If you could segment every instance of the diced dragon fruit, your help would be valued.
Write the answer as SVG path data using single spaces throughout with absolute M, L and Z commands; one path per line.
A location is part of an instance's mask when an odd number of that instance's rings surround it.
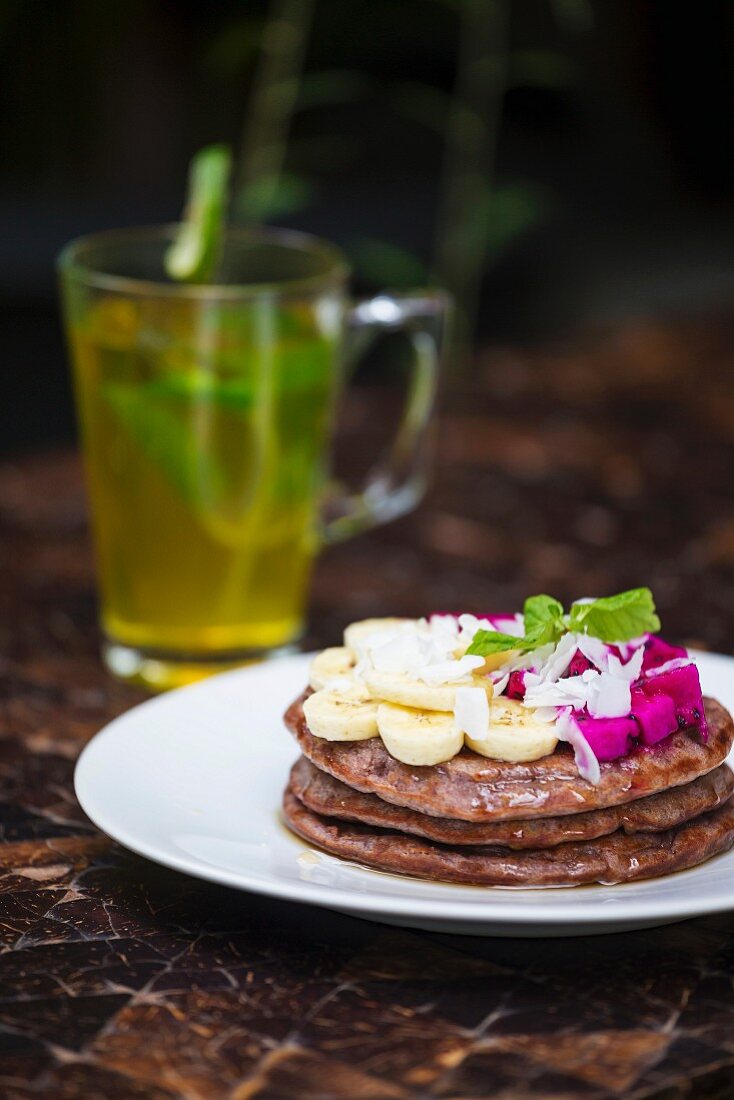
M 649 696 L 664 695 L 669 697 L 674 705 L 678 728 L 696 727 L 704 740 L 707 734 L 704 708 L 698 670 L 694 664 L 678 664 L 675 658 L 673 663 L 668 663 L 658 669 L 654 668 L 648 671 L 641 685 L 642 690 Z
M 526 672 L 522 670 L 520 671 L 514 671 L 509 674 L 508 682 L 505 691 L 505 695 L 509 698 L 521 700 L 525 698 L 525 680 Z
M 685 648 L 672 645 L 656 635 L 650 635 L 644 645 L 643 672 L 664 664 L 673 659 L 688 656 Z
M 563 676 L 565 678 L 582 675 L 586 671 L 596 668 L 592 663 L 581 651 L 577 649 L 572 658 Z
M 633 746 L 638 734 L 638 726 L 632 717 L 616 718 L 592 718 L 582 713 L 575 713 L 570 717 L 577 722 L 578 726 L 593 752 L 599 761 L 613 760 L 628 754 Z
M 677 730 L 678 726 L 675 703 L 670 696 L 663 694 L 651 694 L 639 688 L 632 690 L 632 717 L 636 720 L 639 727 L 639 738 L 642 743 L 649 746 L 655 744 Z

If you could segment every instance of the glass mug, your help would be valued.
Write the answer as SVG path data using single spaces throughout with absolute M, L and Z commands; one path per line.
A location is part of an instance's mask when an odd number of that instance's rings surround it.
M 348 267 L 338 248 L 310 236 L 283 230 L 232 230 L 227 236 L 217 285 L 174 284 L 165 278 L 163 259 L 176 227 L 108 231 L 69 243 L 59 257 L 62 296 L 86 467 L 99 584 L 105 661 L 114 674 L 162 689 L 287 647 L 301 636 L 311 567 L 319 548 L 410 511 L 423 493 L 447 302 L 443 293 L 385 294 L 352 305 L 347 296 Z M 391 445 L 359 489 L 329 494 L 330 519 L 324 517 L 330 445 L 344 358 L 384 330 L 404 330 L 414 355 L 404 412 Z

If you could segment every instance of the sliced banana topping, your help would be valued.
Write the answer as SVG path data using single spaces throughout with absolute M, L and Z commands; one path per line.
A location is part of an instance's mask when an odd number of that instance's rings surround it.
M 462 749 L 464 734 L 458 728 L 451 713 L 416 710 L 390 703 L 381 703 L 377 711 L 377 723 L 380 735 L 389 753 L 397 759 L 407 764 L 418 766 L 434 765 L 449 760 Z
M 484 658 L 467 654 L 466 618 L 446 614 L 420 620 L 395 618 L 369 619 L 351 624 L 345 630 L 343 646 L 326 649 L 312 660 L 309 683 L 314 691 L 303 704 L 306 721 L 312 734 L 330 741 L 358 741 L 380 736 L 389 754 L 410 766 L 426 766 L 445 762 L 460 752 L 464 745 L 482 756 L 507 761 L 530 761 L 552 753 L 557 745 L 555 722 L 556 708 L 534 708 L 502 695 L 495 697 L 490 671 L 512 665 L 518 651 L 506 651 Z
M 334 691 L 322 690 L 316 692 L 305 699 L 303 705 L 304 714 L 311 733 L 326 740 L 335 741 L 353 741 L 366 740 L 378 735 L 377 715 L 378 705 L 375 701 L 355 700 Z
M 317 691 L 327 687 L 334 681 L 338 681 L 349 678 L 355 663 L 353 653 L 345 647 L 334 647 L 326 649 L 317 655 L 312 661 L 309 672 L 309 682 L 311 687 Z
M 503 652 L 489 655 L 484 658 L 484 669 L 487 673 L 493 671 L 514 660 L 520 655 L 518 650 L 511 650 Z
M 365 684 L 360 680 L 353 676 L 331 682 L 328 689 L 343 697 L 353 701 L 357 701 L 364 702 L 373 701 L 371 694 Z
M 429 711 L 453 712 L 456 699 L 456 688 L 464 686 L 481 686 L 491 699 L 493 688 L 491 680 L 484 678 L 467 677 L 450 684 L 429 684 L 407 674 L 379 672 L 375 670 L 364 673 L 363 679 L 372 697 L 407 707 Z
M 519 702 L 511 699 L 497 698 L 490 702 L 490 723 L 487 736 L 480 739 L 465 736 L 466 745 L 475 752 L 483 756 L 505 761 L 530 761 L 552 753 L 558 742 L 554 723 L 539 721 L 533 710 L 525 707 Z

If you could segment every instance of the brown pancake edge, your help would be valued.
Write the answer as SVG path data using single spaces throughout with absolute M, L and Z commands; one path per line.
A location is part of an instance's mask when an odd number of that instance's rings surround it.
M 664 832 L 629 835 L 619 832 L 591 843 L 571 842 L 548 849 L 530 849 L 519 853 L 490 847 L 469 849 L 443 846 L 422 839 L 322 817 L 307 809 L 288 786 L 284 794 L 283 811 L 287 823 L 296 834 L 330 854 L 383 871 L 444 882 L 486 886 L 557 887 L 597 883 L 605 885 L 656 877 L 693 867 L 734 846 L 734 797 L 716 810 Z
M 429 767 L 412 767 L 392 758 L 379 737 L 352 743 L 327 741 L 313 736 L 308 729 L 303 711 L 304 692 L 289 708 L 284 719 L 304 754 L 316 767 L 356 790 L 377 795 L 382 800 L 429 815 L 478 822 L 561 816 L 627 803 L 668 788 L 686 784 L 717 767 L 725 759 L 734 740 L 734 722 L 723 706 L 713 699 L 704 699 L 709 732 L 708 740 L 703 744 L 692 731 L 680 730 L 651 748 L 638 748 L 629 756 L 601 764 L 600 782 L 595 786 L 579 776 L 571 749 L 563 744 L 546 757 L 526 763 L 494 761 L 464 749 L 449 762 Z
M 434 817 L 385 802 L 375 795 L 357 792 L 319 769 L 302 756 L 292 768 L 289 787 L 307 809 L 319 815 L 407 833 L 445 844 L 464 846 L 495 845 L 517 850 L 552 847 L 561 843 L 593 839 L 621 830 L 628 834 L 664 831 L 718 807 L 734 793 L 734 773 L 726 763 L 687 784 L 618 806 L 558 817 L 476 823 Z

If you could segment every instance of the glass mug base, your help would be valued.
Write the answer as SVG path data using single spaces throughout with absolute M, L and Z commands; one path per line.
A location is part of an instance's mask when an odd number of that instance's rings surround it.
M 298 652 L 296 641 L 276 648 L 262 648 L 231 651 L 214 656 L 211 652 L 201 656 L 189 653 L 178 653 L 134 647 L 106 638 L 102 646 L 102 655 L 105 666 L 116 678 L 128 683 L 141 686 L 152 692 L 160 692 L 190 684 L 213 675 L 265 660 Z

